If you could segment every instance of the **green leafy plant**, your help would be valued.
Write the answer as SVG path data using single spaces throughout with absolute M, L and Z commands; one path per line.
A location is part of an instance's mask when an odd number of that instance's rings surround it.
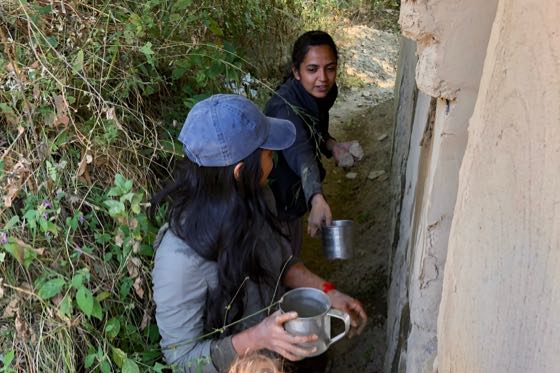
M 1 355 L 2 367 L 0 367 L 0 372 L 4 373 L 8 373 L 15 372 L 15 370 L 11 366 L 15 356 L 15 354 L 14 350 L 10 350 Z
M 256 100 L 264 100 L 273 87 L 264 82 L 280 79 L 282 61 L 296 36 L 304 29 L 326 22 L 326 12 L 343 11 L 344 3 L 331 0 L 320 1 L 316 11 L 308 11 L 306 0 L 193 1 L 183 0 L 45 2 L 6 0 L 0 13 L 0 86 L 0 216 L 0 303 L 5 321 L 0 340 L 2 372 L 29 371 L 160 372 L 164 369 L 150 285 L 153 256 L 152 244 L 157 230 L 145 216 L 150 193 L 169 177 L 176 158 L 183 154 L 180 144 L 175 140 L 184 117 L 195 103 L 215 93 L 227 91 L 249 72 L 255 77 Z

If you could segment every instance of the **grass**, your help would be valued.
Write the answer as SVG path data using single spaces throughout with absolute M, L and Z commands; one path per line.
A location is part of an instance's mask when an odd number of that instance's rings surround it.
M 330 0 L 316 9 L 305 7 L 306 0 L 238 1 L 189 1 L 152 0 L 147 2 L 94 0 L 67 2 L 7 0 L 0 7 L 0 167 L 0 308 L 4 313 L 0 323 L 0 371 L 101 371 L 163 371 L 151 292 L 152 242 L 157 229 L 147 221 L 146 209 L 150 194 L 167 178 L 181 149 L 175 138 L 190 107 L 200 99 L 225 90 L 225 84 L 232 81 L 238 84 L 247 72 L 255 77 L 256 100 L 265 101 L 281 68 L 279 63 L 297 34 L 307 27 L 327 26 L 328 14 L 344 15 L 345 10 Z M 256 39 L 263 48 L 253 48 Z

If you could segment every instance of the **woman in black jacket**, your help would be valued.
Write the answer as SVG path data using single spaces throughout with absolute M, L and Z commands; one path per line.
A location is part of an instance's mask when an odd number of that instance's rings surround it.
M 289 120 L 296 126 L 296 140 L 292 146 L 278 153 L 278 157 L 270 177 L 272 190 L 275 196 L 279 218 L 288 224 L 294 255 L 299 256 L 303 236 L 302 217 L 309 209 L 308 232 L 313 237 L 323 224 L 330 224 L 332 217 L 331 210 L 322 192 L 322 182 L 326 173 L 321 161 L 321 153 L 329 158 L 333 156 L 337 162 L 348 153 L 350 143 L 337 143 L 328 131 L 329 119 L 329 110 L 335 102 L 338 92 L 336 82 L 338 55 L 337 48 L 330 35 L 322 31 L 309 31 L 300 36 L 295 43 L 292 54 L 291 74 L 268 102 L 265 109 L 266 115 Z

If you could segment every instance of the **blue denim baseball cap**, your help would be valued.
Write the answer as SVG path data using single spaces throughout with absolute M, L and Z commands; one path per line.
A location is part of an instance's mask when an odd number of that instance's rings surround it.
M 184 152 L 189 159 L 200 166 L 213 167 L 219 167 L 233 165 L 243 160 L 257 149 L 282 150 L 287 148 L 294 143 L 296 134 L 295 127 L 291 121 L 265 116 L 255 104 L 243 96 L 230 94 L 217 94 L 195 104 L 189 113 L 182 128 L 178 138 L 183 145 Z

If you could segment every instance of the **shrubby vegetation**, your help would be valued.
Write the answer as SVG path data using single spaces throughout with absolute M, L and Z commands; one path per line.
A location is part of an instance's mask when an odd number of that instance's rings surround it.
M 230 89 L 254 89 L 255 100 L 264 100 L 272 88 L 263 82 L 278 80 L 286 52 L 297 34 L 313 27 L 329 28 L 326 14 L 344 14 L 354 8 L 348 2 L 299 0 L 235 0 L 59 1 L 4 0 L 0 6 L 0 289 L 0 353 L 0 371 L 161 371 L 164 367 L 158 345 L 158 334 L 153 315 L 150 275 L 153 251 L 151 245 L 157 229 L 146 220 L 147 200 L 159 181 L 167 178 L 176 157 L 183 155 L 175 139 L 189 108 L 200 99 Z M 252 87 L 242 84 L 247 73 L 252 73 Z M 394 2 L 378 2 L 381 7 L 396 9 Z

